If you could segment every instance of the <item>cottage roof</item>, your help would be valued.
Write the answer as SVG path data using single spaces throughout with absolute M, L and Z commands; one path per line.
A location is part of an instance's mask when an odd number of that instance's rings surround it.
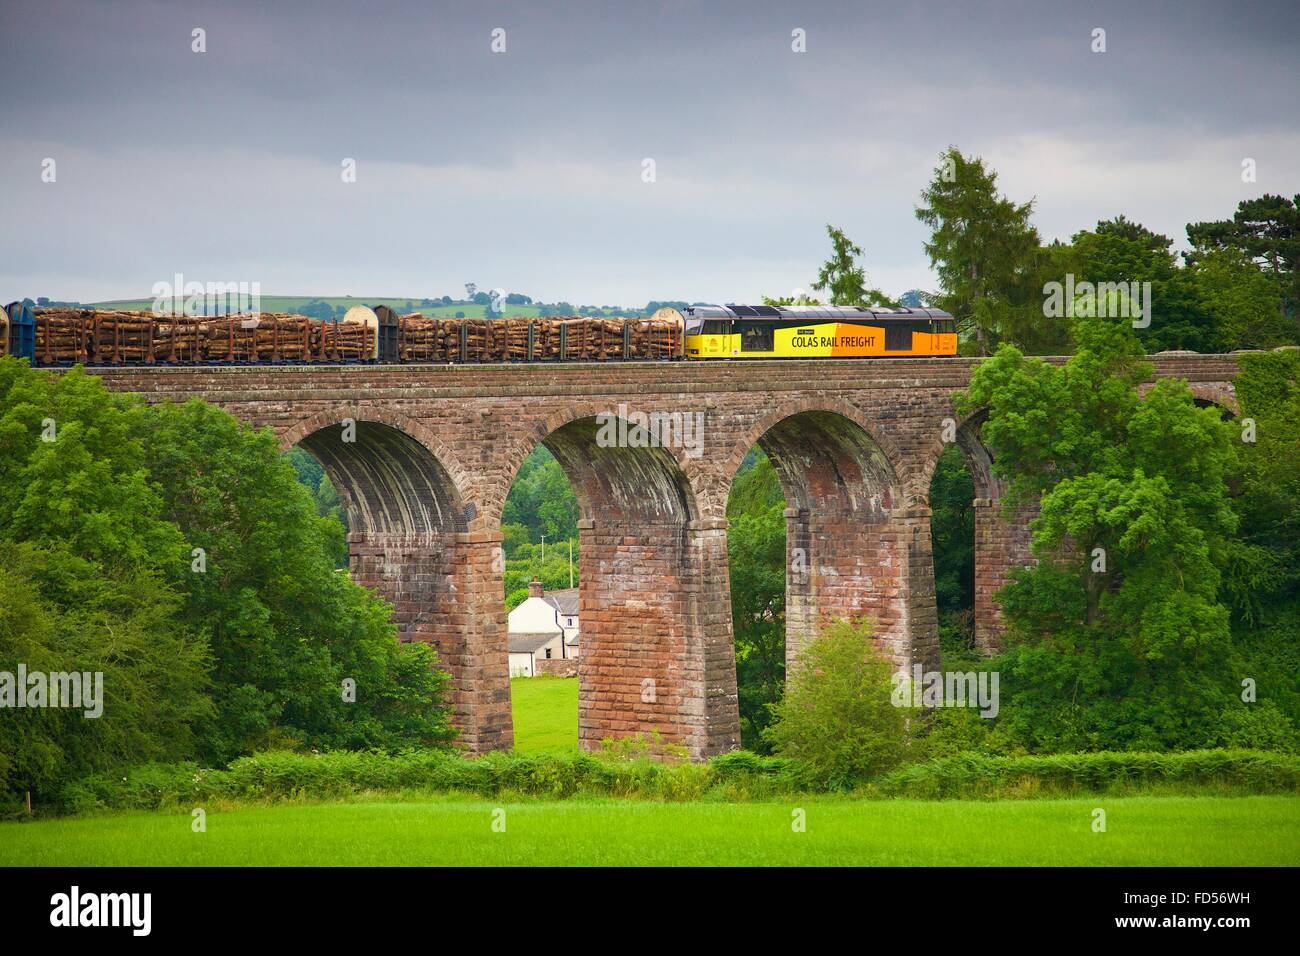
M 547 601 L 561 613 L 570 616 L 578 616 L 579 608 L 579 592 L 577 588 L 570 588 L 545 593 L 543 600 Z
M 534 653 L 556 638 L 559 633 L 509 633 L 508 638 L 508 653 Z

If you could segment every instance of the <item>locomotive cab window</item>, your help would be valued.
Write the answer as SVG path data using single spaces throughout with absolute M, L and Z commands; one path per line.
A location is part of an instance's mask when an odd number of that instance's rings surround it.
M 929 334 L 932 330 L 932 323 L 928 320 L 905 320 L 886 323 L 885 351 L 910 351 L 913 347 L 913 333 L 920 333 Z
M 910 350 L 912 340 L 910 322 L 885 322 L 885 351 L 903 351 Z
M 774 332 L 771 323 L 753 323 L 742 325 L 740 329 L 741 337 L 741 352 L 771 352 L 774 348 Z
M 730 333 L 730 320 L 720 319 L 722 320 L 704 320 L 702 334 L 709 335 L 726 335 Z

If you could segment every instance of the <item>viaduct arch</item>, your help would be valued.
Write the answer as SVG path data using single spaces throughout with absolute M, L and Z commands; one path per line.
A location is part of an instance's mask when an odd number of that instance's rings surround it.
M 431 642 L 452 676 L 454 717 L 466 749 L 481 752 L 512 747 L 500 519 L 510 485 L 523 459 L 540 443 L 555 455 L 573 484 L 580 505 L 580 742 L 590 749 L 606 738 L 657 731 L 698 758 L 736 748 L 740 740 L 724 515 L 731 481 L 750 447 L 760 445 L 776 467 L 787 502 L 787 661 L 793 661 L 820 621 L 841 616 L 871 615 L 879 644 L 897 666 L 938 665 L 938 646 L 928 488 L 950 424 L 976 482 L 976 640 L 988 651 L 997 648 L 1001 626 L 993 595 L 1011 568 L 1028 560 L 1028 513 L 1006 515 L 987 451 L 979 439 L 979 413 L 962 420 L 952 406 L 977 360 L 949 359 L 659 363 L 621 362 L 558 365 L 125 367 L 92 369 L 110 389 L 141 394 L 150 402 L 201 397 L 249 423 L 273 428 L 285 448 L 300 444 L 322 463 L 349 511 L 351 573 L 391 602 L 401 639 Z M 1186 379 L 1199 399 L 1234 410 L 1234 356 L 1173 354 L 1152 356 L 1156 376 Z M 677 425 L 676 440 L 613 442 L 602 439 L 601 423 L 622 418 L 630 435 L 644 416 Z

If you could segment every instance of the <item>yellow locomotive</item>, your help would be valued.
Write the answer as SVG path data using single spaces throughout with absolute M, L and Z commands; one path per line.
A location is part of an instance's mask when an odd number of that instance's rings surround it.
M 692 359 L 753 358 L 787 358 L 818 359 L 829 358 L 950 356 L 957 353 L 957 326 L 952 316 L 940 310 L 917 308 L 869 308 L 826 306 L 699 306 L 683 309 L 685 358 Z

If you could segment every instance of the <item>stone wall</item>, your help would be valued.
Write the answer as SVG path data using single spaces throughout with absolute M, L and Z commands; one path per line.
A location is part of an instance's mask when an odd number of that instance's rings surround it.
M 578 674 L 578 659 L 574 658 L 563 659 L 559 658 L 541 658 L 534 661 L 534 671 L 536 676 L 547 676 L 569 678 L 576 678 Z

